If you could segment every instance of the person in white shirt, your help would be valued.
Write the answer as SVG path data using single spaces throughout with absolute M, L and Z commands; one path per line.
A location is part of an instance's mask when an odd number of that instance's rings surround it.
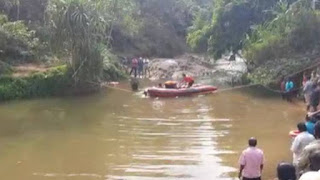
M 298 170 L 299 174 L 304 173 L 305 173 L 311 170 L 311 160 L 310 160 L 313 154 L 315 154 L 315 152 L 320 151 L 320 122 L 318 121 L 315 125 L 314 129 L 314 133 L 316 140 L 311 143 L 305 147 L 300 156 L 298 166 Z
M 320 151 L 317 151 L 311 154 L 309 160 L 310 158 L 310 169 L 311 171 L 306 173 L 301 176 L 300 180 L 320 180 Z
M 149 65 L 150 61 L 148 58 L 145 58 L 143 62 L 144 64 L 144 72 L 146 77 L 148 77 L 147 73 L 148 74 L 149 74 L 150 77 L 150 69 Z
M 291 147 L 291 151 L 293 152 L 293 163 L 296 167 L 298 165 L 298 161 L 302 152 L 305 147 L 313 141 L 315 140 L 314 136 L 307 132 L 307 129 L 305 123 L 299 123 L 297 126 L 300 133 L 294 140 Z

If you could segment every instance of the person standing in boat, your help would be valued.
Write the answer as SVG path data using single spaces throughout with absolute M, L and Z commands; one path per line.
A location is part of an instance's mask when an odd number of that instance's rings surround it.
M 183 81 L 182 79 L 181 84 L 187 84 L 187 87 L 190 88 L 194 83 L 194 78 L 190 76 L 187 76 L 184 72 L 182 75 L 183 77 Z

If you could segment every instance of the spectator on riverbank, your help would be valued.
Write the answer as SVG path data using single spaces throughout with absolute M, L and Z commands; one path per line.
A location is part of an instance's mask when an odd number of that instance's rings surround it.
M 308 80 L 307 76 L 308 78 L 307 73 L 308 72 L 304 72 L 303 74 L 302 85 L 303 88 Z
M 137 75 L 138 61 L 136 58 L 133 58 L 131 62 L 131 67 L 130 76 L 134 71 L 134 77 L 136 78 Z
M 320 84 L 314 84 L 313 87 L 312 94 L 311 92 L 310 99 L 310 105 L 312 108 L 312 110 L 310 110 L 314 112 L 318 110 L 318 107 L 320 99 Z
M 280 86 L 282 98 L 283 100 L 286 99 L 286 92 L 285 88 L 286 84 L 286 78 L 282 78 L 282 80 Z
M 310 107 L 310 99 L 313 89 L 314 85 L 313 87 L 313 81 L 312 83 L 311 78 L 309 75 L 307 78 L 306 76 L 306 81 L 303 87 L 303 91 L 304 97 L 307 107 L 307 111 L 309 111 Z
M 295 168 L 292 164 L 283 162 L 284 163 L 280 163 L 277 167 L 277 174 L 278 180 L 295 180 L 297 179 L 296 174 L 296 170 Z
M 318 82 L 319 76 L 316 71 L 312 71 L 311 76 L 311 81 L 315 84 Z
M 144 73 L 143 71 L 144 69 L 144 64 L 143 59 L 141 56 L 138 61 L 138 71 L 139 77 L 142 77 Z
M 306 173 L 301 176 L 300 180 L 320 180 L 320 151 L 317 151 L 312 154 L 311 153 L 309 160 L 310 158 L 310 169 L 311 171 Z
M 147 78 L 148 74 L 149 74 L 150 77 L 150 69 L 149 65 L 150 61 L 148 58 L 145 58 L 143 63 L 144 65 L 144 73 Z
M 289 78 L 287 80 L 286 79 L 285 90 L 287 101 L 292 101 L 293 92 L 294 88 L 294 84 L 292 80 Z
M 239 161 L 240 167 L 239 174 L 239 178 L 243 180 L 261 180 L 261 176 L 263 168 L 264 160 L 264 155 L 262 150 L 257 148 L 257 140 L 254 138 L 250 138 L 248 142 L 249 146 L 248 148 L 243 151 L 240 157 Z
M 313 115 L 312 117 L 309 117 L 309 115 L 306 115 L 306 119 L 304 120 L 306 120 L 305 124 L 307 129 L 307 132 L 312 135 L 314 135 L 314 128 L 315 124 L 316 120 L 315 122 Z
M 298 159 L 299 159 L 302 152 L 305 147 L 313 141 L 315 140 L 314 136 L 310 134 L 307 132 L 307 128 L 305 124 L 306 123 L 299 123 L 297 126 L 297 127 L 300 132 L 299 134 L 294 140 L 291 147 L 291 151 L 293 152 L 293 163 L 294 165 L 298 165 Z
M 311 170 L 310 165 L 311 165 L 310 158 L 315 152 L 320 151 L 320 122 L 317 122 L 315 125 L 314 129 L 314 133 L 316 140 L 311 143 L 304 148 L 302 152 L 298 161 L 298 167 L 299 173 L 303 173 L 307 172 Z

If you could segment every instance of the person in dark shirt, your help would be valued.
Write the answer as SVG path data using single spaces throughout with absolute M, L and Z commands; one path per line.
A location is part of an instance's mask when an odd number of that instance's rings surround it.
M 310 100 L 310 105 L 313 109 L 311 110 L 316 111 L 319 109 L 317 109 L 319 104 L 320 98 L 320 84 L 316 84 L 318 85 L 314 85 L 314 87 L 311 93 Z
M 282 79 L 280 86 L 282 98 L 283 100 L 286 99 L 286 94 L 285 90 L 286 80 L 287 79 L 283 78 Z
M 144 68 L 144 64 L 143 59 L 141 56 L 138 61 L 138 70 L 139 78 L 141 76 L 142 77 L 144 73 L 143 72 Z

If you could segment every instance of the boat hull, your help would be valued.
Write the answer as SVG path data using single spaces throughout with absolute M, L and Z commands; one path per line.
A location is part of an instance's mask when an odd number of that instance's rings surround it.
M 151 88 L 147 90 L 148 95 L 151 97 L 166 97 L 168 98 L 173 97 L 177 97 L 190 96 L 200 94 L 206 94 L 214 92 L 217 90 L 217 87 L 211 86 L 206 86 L 202 85 L 204 86 L 198 86 L 187 88 L 175 89 L 157 88 Z

